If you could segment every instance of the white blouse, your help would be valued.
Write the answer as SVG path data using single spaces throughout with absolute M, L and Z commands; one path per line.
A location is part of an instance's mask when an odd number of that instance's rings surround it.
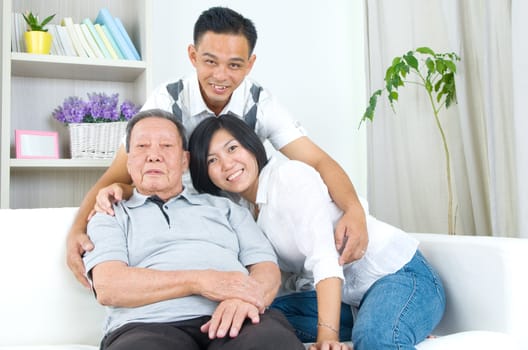
M 369 235 L 369 245 L 363 258 L 343 267 L 338 264 L 338 253 L 335 248 L 334 227 L 343 214 L 332 200 L 324 183 L 317 171 L 304 163 L 298 161 L 272 159 L 261 171 L 256 201 L 259 211 L 257 222 L 267 236 L 275 250 L 281 270 L 285 273 L 281 294 L 314 289 L 315 285 L 321 280 L 331 277 L 344 278 L 343 291 L 343 301 L 354 306 L 358 305 L 363 295 L 376 280 L 390 273 L 396 272 L 412 258 L 418 246 L 418 241 L 397 228 L 377 220 L 373 216 L 367 215 L 367 227 Z

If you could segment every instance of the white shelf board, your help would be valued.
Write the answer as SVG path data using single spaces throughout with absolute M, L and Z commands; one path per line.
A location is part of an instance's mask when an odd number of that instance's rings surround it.
M 11 158 L 10 161 L 10 167 L 13 169 L 25 169 L 23 168 L 42 169 L 46 168 L 50 169 L 65 168 L 104 168 L 108 167 L 111 163 L 113 159 L 15 159 Z
M 145 72 L 147 64 L 143 61 L 125 60 L 114 60 L 98 58 L 88 58 L 68 56 L 45 55 L 11 52 L 11 71 L 13 76 L 65 79 L 108 81 L 134 82 L 139 76 Z

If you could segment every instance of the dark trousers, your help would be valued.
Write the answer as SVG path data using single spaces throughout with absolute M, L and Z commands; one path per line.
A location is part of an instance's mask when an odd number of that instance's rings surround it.
M 305 350 L 304 346 L 297 338 L 293 329 L 284 316 L 278 310 L 267 310 L 260 318 L 259 324 L 253 324 L 247 319 L 236 338 L 230 338 L 227 334 L 226 338 L 209 339 L 207 333 L 200 332 L 200 327 L 209 320 L 210 316 L 183 321 L 168 323 L 133 323 L 127 324 L 107 334 L 101 342 L 101 350 L 174 350 L 178 349 L 193 350 L 282 350 Z

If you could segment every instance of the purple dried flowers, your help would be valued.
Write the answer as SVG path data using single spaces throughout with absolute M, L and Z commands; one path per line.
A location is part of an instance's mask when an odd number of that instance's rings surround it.
M 55 119 L 63 123 L 100 123 L 120 121 L 127 121 L 139 111 L 140 107 L 129 101 L 125 101 L 118 107 L 118 94 L 116 93 L 109 96 L 105 93 L 88 93 L 88 102 L 76 96 L 71 96 L 65 99 L 62 105 L 57 107 L 52 114 Z

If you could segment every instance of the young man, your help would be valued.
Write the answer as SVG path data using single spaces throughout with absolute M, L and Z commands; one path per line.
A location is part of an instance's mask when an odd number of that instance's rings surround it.
M 101 349 L 107 350 L 229 349 L 305 349 L 280 311 L 264 310 L 273 300 L 280 284 L 280 274 L 272 247 L 254 221 L 249 211 L 235 204 L 228 199 L 190 193 L 183 187 L 182 174 L 187 169 L 189 159 L 183 127 L 171 113 L 157 109 L 140 112 L 128 123 L 126 148 L 128 154 L 127 169 L 136 186 L 131 199 L 115 204 L 115 217 L 99 213 L 89 221 L 88 234 L 95 244 L 95 248 L 83 256 L 98 302 L 109 307 Z M 226 293 L 221 288 L 223 279 L 233 280 L 233 274 L 238 276 L 240 290 Z
M 360 258 L 364 255 L 368 241 L 365 220 L 365 214 L 351 182 L 341 167 L 306 136 L 301 128 L 267 91 L 247 77 L 253 67 L 256 57 L 253 53 L 257 37 L 256 29 L 250 20 L 227 8 L 214 7 L 200 14 L 194 28 L 194 44 L 189 46 L 188 55 L 196 71 L 193 75 L 173 83 L 161 85 L 146 102 L 142 109 L 159 108 L 172 112 L 182 121 L 189 134 L 203 118 L 225 114 L 232 114 L 246 121 L 257 133 L 261 139 L 268 139 L 273 146 L 289 158 L 302 161 L 314 167 L 320 174 L 329 189 L 332 198 L 345 213 L 336 227 L 335 237 L 336 247 L 341 252 L 340 263 L 343 264 Z M 81 205 L 76 219 L 68 235 L 67 250 L 67 264 L 80 282 L 88 286 L 81 257 L 84 252 L 93 249 L 93 245 L 85 234 L 87 218 L 94 205 L 96 195 L 100 189 L 114 183 L 131 183 L 131 179 L 126 170 L 127 155 L 121 146 L 112 164 L 87 194 Z

